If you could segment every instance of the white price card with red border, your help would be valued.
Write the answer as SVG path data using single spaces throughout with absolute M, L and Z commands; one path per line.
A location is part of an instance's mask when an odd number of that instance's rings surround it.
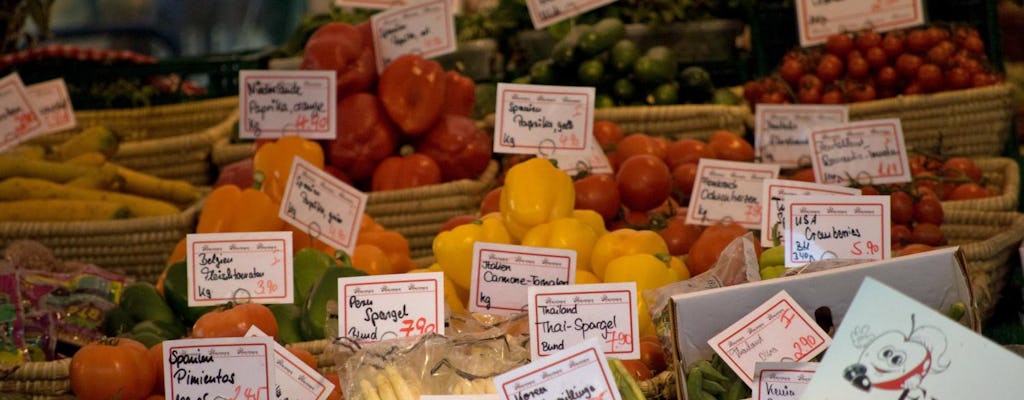
M 573 399 L 621 400 L 621 396 L 604 354 L 597 339 L 589 339 L 584 342 L 526 365 L 494 377 L 494 382 L 499 398 L 503 400 L 550 400 Z
M 46 133 L 52 133 L 74 128 L 77 122 L 66 84 L 62 78 L 59 78 L 31 85 L 26 88 L 34 107 L 41 117 L 46 127 Z
M 640 359 L 637 287 L 635 282 L 575 285 L 561 287 L 529 287 L 529 303 L 528 312 L 530 331 L 530 343 L 532 359 L 545 357 L 592 338 L 598 338 L 605 355 L 623 359 Z
M 761 225 L 762 209 L 762 189 L 764 180 L 778 178 L 780 166 L 776 165 L 747 163 L 708 159 L 701 159 L 698 164 L 695 181 L 687 211 L 686 224 L 713 225 L 724 220 L 731 220 L 748 229 L 759 229 Z
M 330 380 L 300 359 L 293 353 L 279 343 L 274 342 L 274 373 L 276 385 L 274 392 L 279 399 L 308 399 L 323 400 L 329 398 L 335 386 Z M 266 337 L 267 335 L 254 324 L 246 333 L 245 337 Z
M 781 242 L 782 234 L 786 226 L 785 213 L 783 201 L 787 196 L 802 195 L 860 195 L 860 189 L 788 180 L 774 179 L 768 179 L 763 182 L 763 189 L 762 198 L 766 207 L 762 208 L 761 241 L 762 246 L 773 246 L 777 237 Z
M 891 242 L 890 199 L 889 195 L 849 196 L 812 195 L 808 196 L 787 196 L 783 201 L 787 228 L 783 230 L 783 240 L 785 247 L 785 265 L 791 267 L 826 259 L 844 259 L 881 260 L 891 258 Z
M 338 278 L 339 335 L 361 342 L 376 341 L 416 336 L 433 333 L 444 335 L 444 275 L 439 272 L 426 273 L 381 275 Z
M 538 30 L 561 21 L 614 2 L 616 0 L 584 0 L 580 1 L 566 0 L 525 0 L 534 28 Z
M 239 137 L 251 139 L 268 138 L 277 138 L 290 135 L 295 135 L 310 139 L 336 139 L 337 113 L 337 100 L 336 71 L 330 70 L 240 70 L 239 75 Z
M 188 304 L 192 307 L 223 304 L 227 302 L 246 301 L 265 304 L 289 304 L 294 301 L 292 251 L 292 231 L 276 232 L 256 232 L 188 234 L 186 238 L 187 279 L 189 286 Z
M 168 340 L 163 342 L 163 376 L 165 393 L 168 399 L 237 399 L 260 400 L 276 399 L 271 389 L 276 387 L 275 374 L 272 369 L 275 358 L 274 353 L 274 338 L 266 336 L 258 337 L 240 337 Z
M 501 315 L 513 315 L 526 312 L 528 304 L 528 288 L 535 286 L 562 286 L 574 283 L 577 264 L 577 253 L 573 250 L 481 242 L 474 243 L 471 275 L 469 311 L 474 312 Z
M 583 152 L 556 152 L 550 155 L 550 159 L 555 161 L 558 168 L 572 175 L 575 175 L 584 170 L 592 174 L 613 174 L 614 171 L 608 158 L 601 146 L 594 137 L 592 138 L 587 150 Z
M 583 153 L 591 149 L 590 142 L 596 140 L 593 135 L 593 128 L 595 92 L 594 87 L 582 87 L 499 83 L 497 87 L 497 96 L 494 143 L 494 153 L 529 154 L 547 157 L 556 154 L 565 154 L 573 152 Z
M 790 105 L 758 104 L 755 113 L 755 154 L 762 163 L 779 165 L 784 168 L 793 168 L 811 165 L 811 156 L 808 147 L 808 128 L 815 126 L 823 126 L 846 123 L 848 119 L 848 107 L 844 105 Z
M 400 56 L 407 54 L 415 54 L 428 59 L 457 51 L 457 46 L 451 0 L 426 0 L 395 7 L 371 16 L 371 28 L 376 59 L 377 71 L 383 71 L 389 63 Z
M 800 400 L 804 390 L 812 378 L 819 364 L 815 362 L 758 362 L 755 366 L 755 372 L 752 393 L 752 400 Z
M 903 183 L 912 181 L 900 119 L 888 119 L 857 121 L 845 124 L 811 128 L 809 136 L 815 180 L 819 183 L 846 186 L 852 178 L 860 182 L 870 182 L 874 184 Z
M 752 386 L 756 363 L 771 361 L 784 361 L 799 362 L 812 359 L 828 347 L 831 339 L 786 291 L 780 292 L 707 342 L 712 348 L 748 386 Z
M 869 28 L 881 32 L 925 24 L 925 12 L 922 0 L 867 0 L 845 1 L 795 0 L 800 46 L 807 47 L 824 43 L 830 34 L 845 32 L 854 32 Z
M 354 251 L 358 234 L 368 199 L 368 195 L 334 177 L 328 173 L 299 157 L 295 157 L 290 172 L 289 179 L 282 198 L 281 207 L 278 214 L 281 219 L 336 249 L 342 250 L 350 254 Z
M 29 139 L 45 132 L 46 127 L 40 115 L 33 106 L 26 88 L 17 73 L 11 73 L 0 80 L 0 152 L 13 147 Z

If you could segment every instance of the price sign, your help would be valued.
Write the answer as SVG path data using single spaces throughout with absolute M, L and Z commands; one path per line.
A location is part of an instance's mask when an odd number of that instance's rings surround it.
M 276 387 L 275 375 L 272 369 L 274 358 L 273 348 L 274 338 L 263 336 L 259 337 L 216 338 L 171 340 L 165 341 L 163 347 L 163 379 L 167 398 L 196 400 L 217 398 L 243 400 L 268 400 L 274 397 L 269 389 Z
M 533 286 L 552 286 L 567 285 L 575 281 L 576 261 L 576 252 L 571 250 L 477 242 L 474 243 L 470 293 L 469 311 L 502 315 L 514 315 L 526 311 L 528 302 L 528 289 Z
M 499 83 L 497 90 L 494 148 L 495 153 L 528 154 L 549 157 L 555 154 L 566 155 L 573 152 L 580 153 L 591 151 L 590 142 L 595 140 L 593 136 L 593 116 L 595 92 L 594 87 L 580 87 L 512 84 Z
M 283 220 L 299 228 L 336 249 L 343 250 L 350 254 L 354 251 L 359 230 L 367 201 L 367 195 L 318 168 L 301 158 L 295 157 L 290 171 L 289 180 L 283 195 L 279 216 Z
M 862 182 L 871 182 L 875 184 L 902 183 L 912 181 L 900 119 L 884 119 L 880 120 L 861 121 L 845 124 L 811 129 L 809 138 L 816 182 L 820 183 L 847 186 L 852 179 Z
M 787 292 L 781 291 L 747 315 L 706 342 L 748 385 L 752 385 L 756 363 L 774 361 L 802 361 L 811 359 L 826 349 L 832 339 L 817 324 L 792 298 Z
M 541 29 L 558 22 L 614 2 L 616 0 L 585 0 L 581 1 L 567 0 L 526 0 L 528 11 L 535 29 Z
M 497 395 L 489 395 L 475 394 L 473 395 L 421 395 L 419 400 L 501 400 Z
M 336 71 L 294 70 L 241 70 L 239 74 L 239 137 L 244 138 L 275 138 L 287 135 L 297 135 L 310 139 L 334 139 L 336 135 L 336 90 Z
M 767 207 L 763 207 L 761 230 L 761 241 L 763 246 L 773 246 L 776 239 L 781 240 L 786 227 L 785 212 L 783 201 L 787 196 L 804 195 L 857 195 L 861 194 L 860 189 L 787 180 L 768 179 L 763 182 L 762 199 L 766 200 Z
M 588 149 L 583 152 L 566 152 L 556 151 L 552 154 L 550 159 L 554 160 L 559 168 L 573 176 L 582 171 L 588 171 L 594 174 L 610 174 L 614 173 L 608 158 L 598 142 L 592 137 Z
M 638 300 L 635 282 L 602 284 L 576 285 L 561 287 L 530 287 L 529 292 L 529 322 L 532 359 L 548 356 L 592 338 L 598 338 L 604 354 L 623 359 L 640 359 L 639 345 Z
M 13 73 L 0 80 L 0 151 L 4 151 L 44 132 L 46 128 L 39 114 L 34 108 L 30 100 L 26 89 L 17 73 Z
M 786 266 L 797 266 L 811 262 L 826 259 L 857 259 L 878 260 L 890 258 L 891 237 L 890 224 L 890 199 L 889 195 L 871 196 L 814 196 L 789 196 L 783 200 L 787 227 L 784 231 L 784 242 L 786 247 L 785 262 Z
M 804 390 L 811 380 L 819 363 L 811 362 L 758 362 L 755 367 L 755 371 L 752 394 L 752 400 L 800 400 Z
M 811 165 L 811 156 L 808 146 L 807 129 L 811 127 L 846 123 L 848 119 L 848 108 L 844 105 L 791 105 L 757 104 L 755 118 L 755 145 L 756 155 L 762 163 L 779 165 L 784 168 L 792 168 Z
M 427 59 L 457 51 L 453 14 L 450 0 L 426 0 L 403 6 L 396 7 L 370 16 L 378 71 L 383 71 L 386 65 L 399 56 L 406 54 L 417 54 Z
M 881 32 L 920 25 L 925 23 L 923 0 L 876 0 L 842 1 L 795 0 L 800 42 L 801 46 L 808 47 L 824 43 L 829 35 L 842 32 L 853 32 L 870 28 Z
M 414 275 L 398 274 L 339 278 L 338 285 L 339 313 L 339 330 L 340 334 L 358 341 L 377 341 L 421 335 L 431 333 L 444 334 L 444 290 L 442 273 L 422 273 Z
M 187 234 L 187 277 L 189 284 L 189 306 L 217 305 L 232 301 L 249 301 L 257 303 L 278 303 L 289 304 L 294 302 L 292 252 L 292 232 L 248 232 L 244 233 Z
M 696 179 L 690 200 L 686 220 L 686 224 L 712 225 L 724 220 L 733 220 L 748 229 L 758 229 L 761 223 L 762 205 L 762 182 L 766 179 L 778 178 L 779 166 L 706 159 L 701 159 L 698 164 Z
M 589 339 L 584 342 L 498 376 L 494 380 L 499 398 L 503 400 L 545 400 L 588 399 L 621 400 L 616 384 L 597 339 Z
M 62 77 L 28 86 L 26 89 L 31 99 L 33 108 L 38 112 L 46 128 L 44 133 L 52 133 L 74 128 L 77 124 L 74 112 L 65 82 Z
M 301 360 L 293 353 L 277 342 L 273 342 L 274 358 L 274 373 L 276 385 L 273 391 L 276 399 L 306 399 L 325 400 L 330 396 L 335 386 L 331 381 Z M 254 324 L 246 334 L 247 337 L 266 337 L 267 335 Z

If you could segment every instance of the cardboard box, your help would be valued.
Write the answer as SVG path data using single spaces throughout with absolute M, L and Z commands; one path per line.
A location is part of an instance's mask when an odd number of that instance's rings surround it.
M 677 370 L 677 392 L 684 399 L 687 367 L 699 360 L 711 358 L 714 353 L 707 341 L 779 292 L 785 290 L 810 314 L 820 307 L 829 307 L 834 323 L 838 326 L 864 278 L 870 276 L 937 310 L 944 311 L 957 301 L 967 305 L 968 311 L 963 318 L 968 328 L 980 332 L 980 323 L 967 275 L 964 256 L 955 246 L 904 257 L 849 266 L 816 273 L 769 280 L 672 296 L 669 302 L 672 332 L 672 352 Z

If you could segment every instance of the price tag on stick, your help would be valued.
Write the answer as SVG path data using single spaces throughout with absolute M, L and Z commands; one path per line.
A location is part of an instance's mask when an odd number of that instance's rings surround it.
M 595 140 L 593 136 L 593 116 L 595 93 L 594 87 L 580 87 L 512 84 L 499 83 L 497 90 L 497 103 L 495 113 L 495 123 L 494 152 L 501 153 L 538 155 L 546 158 L 556 154 L 562 155 L 573 152 L 584 153 L 590 149 L 590 141 Z
M 539 30 L 563 20 L 570 18 L 614 2 L 616 0 L 585 0 L 581 1 L 567 0 L 526 0 L 527 7 L 532 22 L 535 29 Z
M 52 133 L 74 128 L 77 122 L 65 82 L 62 77 L 28 86 L 26 89 L 31 99 L 33 107 L 38 111 L 46 127 L 46 133 Z
M 274 342 L 274 373 L 276 385 L 274 392 L 277 399 L 305 399 L 324 400 L 329 398 L 335 386 L 331 381 L 312 367 L 308 365 L 285 347 L 278 343 Z M 254 324 L 246 334 L 247 337 L 266 337 L 267 335 Z
M 356 245 L 356 241 L 366 206 L 368 195 L 341 181 L 299 157 L 295 157 L 290 171 L 289 180 L 282 198 L 281 207 L 278 214 L 281 219 L 306 232 L 315 239 L 320 240 L 334 248 L 352 254 Z
M 261 138 L 276 138 L 288 135 L 298 135 L 308 139 L 336 139 L 337 97 L 336 72 L 308 70 L 295 71 L 273 70 L 241 70 L 239 74 L 239 137 L 252 139 Z
M 589 339 L 584 342 L 495 377 L 494 381 L 499 398 L 503 400 L 527 400 L 591 399 L 612 400 L 620 400 L 621 396 L 604 354 L 601 350 L 597 339 Z
M 799 400 L 804 390 L 811 380 L 818 366 L 817 362 L 758 362 L 755 367 L 755 372 L 752 393 L 752 400 Z
M 780 166 L 706 159 L 701 159 L 698 164 L 698 170 L 688 209 L 686 224 L 713 225 L 722 221 L 733 221 L 748 229 L 760 229 L 762 208 L 762 189 L 764 180 L 777 178 Z
M 533 286 L 552 286 L 567 285 L 575 281 L 576 261 L 576 252 L 571 250 L 480 242 L 475 242 L 474 247 L 471 280 L 469 311 L 502 315 L 515 315 L 525 311 L 528 303 L 528 289 Z
M 17 72 L 0 79 L 0 151 L 4 151 L 44 132 L 46 128 L 39 114 L 33 106 L 26 89 Z
M 900 119 L 883 119 L 879 120 L 859 121 L 845 124 L 811 128 L 809 139 L 816 182 L 821 183 L 845 186 L 853 179 L 859 182 L 869 182 L 874 184 L 903 183 L 912 181 Z
M 811 156 L 808 146 L 808 128 L 815 126 L 823 126 L 846 123 L 848 119 L 848 108 L 844 105 L 791 105 L 757 104 L 755 118 L 755 145 L 756 155 L 762 163 L 779 165 L 784 168 L 794 168 L 811 165 Z
M 371 25 L 378 72 L 383 71 L 391 61 L 404 54 L 416 54 L 428 59 L 457 51 L 453 14 L 451 0 L 426 0 L 390 9 L 371 16 Z
M 787 196 L 804 195 L 860 195 L 860 189 L 829 185 L 777 179 L 768 179 L 763 182 L 764 190 L 762 197 L 766 205 L 763 209 L 761 231 L 761 240 L 762 246 L 773 246 L 776 238 L 782 241 L 782 235 L 786 228 L 785 209 L 782 202 Z
M 530 287 L 529 292 L 529 307 L 530 345 L 533 359 L 548 356 L 592 338 L 599 338 L 604 354 L 622 359 L 640 359 L 638 302 L 636 282 L 622 283 L 575 285 L 560 287 Z
M 891 258 L 891 241 L 890 199 L 889 195 L 867 196 L 790 196 L 783 200 L 787 227 L 783 234 L 786 251 L 785 256 L 785 264 L 791 267 L 825 259 L 854 259 L 879 260 Z
M 378 341 L 433 333 L 444 334 L 444 297 L 443 274 L 439 272 L 433 273 L 382 275 L 339 278 L 338 285 L 339 313 L 339 334 L 360 341 Z
M 188 234 L 186 240 L 187 277 L 189 284 L 189 306 L 218 305 L 233 301 L 249 301 L 257 303 L 278 303 L 289 304 L 294 302 L 292 252 L 292 232 L 257 232 L 202 234 Z
M 274 360 L 274 339 L 265 335 L 258 337 L 243 337 L 171 340 L 164 341 L 162 359 L 164 360 L 163 371 L 164 386 L 167 398 L 178 399 L 232 399 L 265 400 L 276 398 L 270 390 L 276 386 L 275 375 L 272 368 Z
M 873 29 L 881 32 L 920 25 L 925 23 L 923 0 L 876 0 L 842 1 L 795 0 L 800 43 L 803 48 L 824 43 L 830 35 L 843 32 L 854 32 L 864 29 Z

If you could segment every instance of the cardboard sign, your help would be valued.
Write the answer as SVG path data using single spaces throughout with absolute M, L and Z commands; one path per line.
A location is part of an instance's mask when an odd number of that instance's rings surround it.
M 782 233 L 786 227 L 785 220 L 785 208 L 782 201 L 788 196 L 801 195 L 860 195 L 860 189 L 787 180 L 770 179 L 763 181 L 763 189 L 762 198 L 768 206 L 763 208 L 761 228 L 761 246 L 774 246 L 774 239 L 782 240 Z
M 336 137 L 337 100 L 336 71 L 294 70 L 241 70 L 239 74 L 239 138 L 276 138 L 288 135 L 297 135 L 309 139 L 332 139 Z
M 357 237 L 368 198 L 366 194 L 336 178 L 299 157 L 295 157 L 290 171 L 289 180 L 282 198 L 278 216 L 290 224 L 301 229 L 314 238 L 320 240 L 336 249 L 342 250 L 350 254 L 354 251 Z
M 825 355 L 814 376 L 804 393 L 804 398 L 813 399 L 983 399 L 1018 398 L 1024 391 L 1024 380 L 1020 379 L 1020 372 L 1024 370 L 1024 358 L 1008 350 L 929 307 L 872 278 L 864 279 L 837 331 L 832 346 Z
M 886 0 L 832 1 L 798 0 L 794 2 L 796 6 L 799 36 L 801 46 L 806 47 L 824 43 L 829 35 L 842 32 L 854 32 L 869 28 L 881 32 L 920 25 L 925 23 L 924 9 L 922 0 Z
M 188 303 L 190 307 L 222 304 L 233 301 L 247 301 L 267 304 L 274 303 L 289 304 L 294 301 L 292 251 L 292 231 L 278 232 L 260 232 L 197 234 L 187 234 L 186 254 L 189 289 Z
M 274 339 L 263 335 L 262 337 L 244 337 L 168 340 L 163 344 L 163 375 L 166 398 L 196 400 L 217 398 L 262 400 L 277 399 L 271 393 L 271 389 L 276 387 L 275 375 L 272 370 L 274 361 Z
M 597 339 L 589 339 L 584 342 L 549 356 L 495 377 L 494 381 L 499 398 L 503 400 L 525 400 L 597 399 L 610 400 L 621 400 L 620 395 L 605 356 L 600 349 Z
M 755 145 L 756 155 L 761 162 L 767 164 L 777 164 L 784 168 L 794 168 L 811 165 L 811 156 L 808 146 L 808 128 L 846 123 L 848 119 L 848 108 L 844 105 L 791 105 L 757 104 L 755 116 Z
M 748 229 L 759 229 L 761 224 L 763 180 L 778 178 L 779 166 L 706 159 L 701 159 L 698 164 L 698 169 L 687 212 L 686 224 L 713 225 L 724 220 L 730 220 L 738 223 Z
M 890 199 L 889 195 L 867 196 L 831 196 L 814 195 L 810 196 L 790 196 L 784 199 L 786 229 L 782 232 L 786 248 L 785 261 L 786 266 L 796 266 L 815 261 L 834 258 L 879 260 L 891 257 L 891 242 Z
M 846 185 L 853 179 L 862 182 L 870 182 L 875 184 L 902 183 L 912 181 L 900 119 L 884 119 L 880 120 L 861 121 L 827 127 L 811 128 L 809 139 L 816 182 L 825 184 Z
M 788 293 L 781 291 L 750 313 L 709 340 L 708 344 L 748 385 L 752 385 L 756 363 L 772 361 L 802 361 L 811 359 L 828 347 L 831 339 Z
M 592 338 L 598 338 L 604 354 L 622 359 L 636 359 L 640 358 L 639 345 L 638 301 L 636 282 L 603 284 L 575 285 L 563 287 L 529 287 L 529 309 L 530 343 L 532 359 L 545 357 Z
M 13 73 L 0 80 L 0 153 L 44 132 L 46 128 L 39 113 L 35 110 L 30 100 L 26 89 L 17 73 Z
M 561 21 L 614 2 L 616 0 L 585 0 L 581 1 L 565 0 L 526 0 L 527 6 L 534 28 L 538 30 Z
M 571 250 L 480 242 L 474 243 L 469 310 L 475 312 L 503 315 L 513 315 L 527 311 L 528 297 L 528 289 L 533 286 L 552 286 L 569 285 L 575 281 L 576 261 L 576 252 Z
M 360 341 L 376 341 L 422 335 L 429 333 L 444 334 L 444 297 L 443 274 L 439 272 L 430 273 L 381 275 L 339 278 L 338 285 L 339 313 L 339 334 Z
M 276 384 L 274 392 L 277 399 L 307 399 L 324 400 L 330 396 L 335 386 L 331 381 L 301 360 L 294 354 L 279 343 L 274 342 L 274 375 Z M 249 337 L 263 337 L 268 336 L 254 324 L 245 335 Z
M 550 155 L 550 159 L 555 161 L 557 166 L 562 170 L 573 176 L 580 172 L 585 170 L 595 174 L 610 174 L 614 173 L 610 161 L 598 142 L 592 138 L 588 147 L 584 152 L 578 152 L 574 151 L 570 152 L 556 151 Z
M 416 54 L 428 59 L 457 51 L 453 13 L 451 9 L 451 0 L 426 0 L 397 7 L 375 14 L 371 18 L 371 27 L 378 71 L 383 71 L 386 65 L 399 56 L 407 54 Z
M 499 83 L 497 89 L 497 98 L 494 143 L 494 153 L 531 154 L 547 157 L 556 154 L 587 151 L 591 149 L 590 142 L 595 140 L 593 134 L 593 123 L 595 91 L 594 87 L 582 87 L 514 84 Z
M 62 77 L 28 86 L 26 90 L 30 97 L 33 107 L 39 114 L 45 126 L 45 133 L 57 132 L 77 127 L 77 122 L 66 84 Z
M 752 400 L 800 400 L 803 392 L 815 373 L 818 363 L 810 362 L 803 363 L 789 362 L 765 362 L 756 364 L 752 393 Z

